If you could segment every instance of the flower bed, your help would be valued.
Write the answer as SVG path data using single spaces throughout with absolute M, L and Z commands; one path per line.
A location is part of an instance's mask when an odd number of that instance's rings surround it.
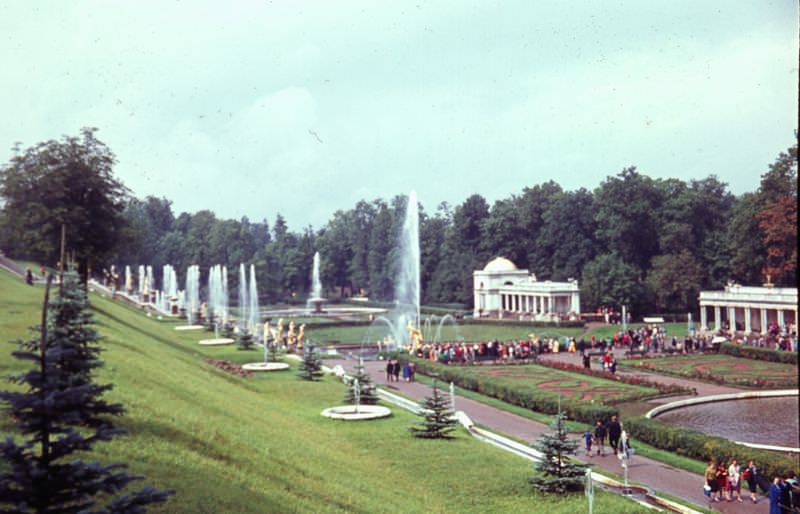
M 796 387 L 798 383 L 796 366 L 779 363 L 748 359 L 727 355 L 705 355 L 679 356 L 663 358 L 635 359 L 626 361 L 624 365 L 646 371 L 713 383 L 721 385 L 728 385 L 752 388 L 771 388 Z
M 749 346 L 725 342 L 720 345 L 719 353 L 738 357 L 789 364 L 798 366 L 798 354 L 793 352 L 788 352 L 767 348 Z

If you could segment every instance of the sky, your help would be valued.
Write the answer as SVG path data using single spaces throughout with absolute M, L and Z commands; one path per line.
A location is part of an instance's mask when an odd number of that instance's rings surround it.
M 714 173 L 737 194 L 755 190 L 768 165 L 794 142 L 798 97 L 798 9 L 796 0 L 688 0 L 354 1 L 16 1 L 0 2 L 0 61 L 2 68 L 0 163 L 8 163 L 16 141 L 24 147 L 92 127 L 117 156 L 116 175 L 138 198 L 153 195 L 171 199 L 175 213 L 210 209 L 223 218 L 273 219 L 280 212 L 295 231 L 309 224 L 319 229 L 337 209 L 349 209 L 359 200 L 387 199 L 414 190 L 428 213 L 444 200 L 454 206 L 476 192 L 492 202 L 552 179 L 566 189 L 593 188 L 632 164 L 650 177 L 700 179 Z

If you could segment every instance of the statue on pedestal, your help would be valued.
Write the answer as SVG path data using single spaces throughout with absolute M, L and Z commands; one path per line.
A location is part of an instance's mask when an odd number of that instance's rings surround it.
M 301 351 L 303 347 L 304 334 L 305 324 L 301 324 L 299 328 L 299 332 L 297 336 L 297 351 Z

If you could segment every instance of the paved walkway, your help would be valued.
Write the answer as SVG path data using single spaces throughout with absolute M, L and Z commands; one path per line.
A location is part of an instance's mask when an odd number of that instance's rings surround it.
M 709 505 L 702 492 L 704 480 L 702 476 L 674 468 L 653 460 L 638 455 L 633 457 L 629 469 L 629 480 L 645 484 L 653 490 L 670 494 L 700 506 L 706 506 L 716 511 L 733 514 L 756 513 L 768 513 L 768 503 L 763 496 L 758 505 L 753 505 L 752 502 L 742 504 L 721 502 Z M 504 434 L 526 441 L 532 442 L 541 434 L 550 430 L 548 426 L 470 399 L 457 396 L 456 401 L 457 409 L 465 412 L 474 422 Z M 420 383 L 393 382 L 387 384 L 385 376 L 385 361 L 366 361 L 365 366 L 376 384 L 399 391 L 408 397 L 419 400 L 430 394 L 430 387 Z M 579 454 L 577 458 L 598 468 L 622 475 L 623 471 L 617 458 L 611 453 L 603 457 L 593 457 L 589 458 Z M 354 362 L 350 361 L 345 363 L 349 371 L 353 371 Z

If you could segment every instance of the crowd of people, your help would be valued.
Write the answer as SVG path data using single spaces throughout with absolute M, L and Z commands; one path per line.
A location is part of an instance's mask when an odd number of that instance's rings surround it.
M 726 463 L 723 459 L 717 460 L 711 459 L 704 473 L 705 482 L 704 487 L 704 492 L 710 502 L 733 501 L 743 502 L 741 490 L 746 485 L 750 501 L 758 503 L 757 489 L 761 488 L 763 492 L 768 494 L 770 505 L 770 514 L 780 514 L 792 512 L 800 512 L 800 493 L 798 489 L 799 483 L 795 474 L 783 476 L 776 476 L 770 481 L 767 476 L 763 475 L 752 460 L 748 462 L 746 467 L 742 468 L 735 458 Z
M 392 358 L 387 361 L 385 370 L 386 372 L 386 379 L 387 383 L 392 382 L 399 382 L 401 373 L 404 382 L 415 382 L 416 364 L 412 361 L 406 361 L 402 363 L 396 358 Z

